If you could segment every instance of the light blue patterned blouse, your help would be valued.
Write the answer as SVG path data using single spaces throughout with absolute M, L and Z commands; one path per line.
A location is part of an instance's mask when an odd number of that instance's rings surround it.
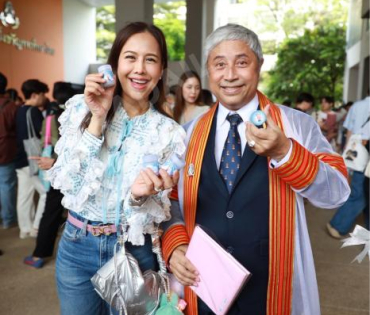
M 183 157 L 185 150 L 185 132 L 177 123 L 161 114 L 151 106 L 145 114 L 130 119 L 123 106 L 119 106 L 110 125 L 106 126 L 104 133 L 104 137 L 100 139 L 90 134 L 87 130 L 81 133 L 80 124 L 89 110 L 84 101 L 84 95 L 77 95 L 67 102 L 65 111 L 59 119 L 61 136 L 55 147 L 55 151 L 58 155 L 58 159 L 48 173 L 52 186 L 56 189 L 60 189 L 64 196 L 62 203 L 65 208 L 76 212 L 85 218 L 94 221 L 113 223 L 124 215 L 129 224 L 129 241 L 136 245 L 142 245 L 144 241 L 143 233 L 153 233 L 153 222 L 159 223 L 170 218 L 170 204 L 168 196 L 170 189 L 149 198 L 140 208 L 130 206 L 129 199 L 131 186 L 142 168 L 142 159 L 145 154 L 158 154 L 160 164 L 164 163 L 173 153 Z M 110 159 L 117 155 L 118 147 L 123 154 L 115 160 L 116 171 L 107 170 Z M 122 133 L 127 126 L 131 126 L 125 138 Z

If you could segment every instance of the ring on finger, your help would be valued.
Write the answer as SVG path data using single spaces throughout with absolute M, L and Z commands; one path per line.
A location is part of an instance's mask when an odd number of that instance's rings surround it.
M 158 192 L 158 193 L 162 191 L 163 190 L 162 187 L 154 187 L 154 191 Z
M 255 146 L 256 142 L 253 140 L 252 140 L 248 142 L 249 147 L 252 148 Z

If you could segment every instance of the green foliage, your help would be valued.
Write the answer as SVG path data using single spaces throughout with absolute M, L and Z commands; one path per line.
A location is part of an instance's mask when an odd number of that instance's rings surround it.
M 97 9 L 96 16 L 96 31 L 97 53 L 97 57 L 98 61 L 106 62 L 113 42 L 115 38 L 115 6 L 111 5 L 109 6 L 105 6 Z
M 185 30 L 186 26 L 185 23 L 185 18 L 182 18 L 182 13 L 184 13 L 186 9 L 186 5 L 185 1 L 176 2 L 158 3 L 154 4 L 154 24 L 162 30 L 165 36 L 167 44 L 168 50 L 168 56 L 170 61 L 184 60 L 185 56 Z
M 270 97 L 277 101 L 282 101 L 286 99 L 294 100 L 300 92 L 308 92 L 317 97 L 325 95 L 331 95 L 340 101 L 342 97 L 342 90 L 345 56 L 345 28 L 327 22 L 325 26 L 320 26 L 313 30 L 306 30 L 303 36 L 296 38 L 286 40 L 279 49 L 277 63 L 275 69 L 269 72 L 269 76 L 264 78 L 264 82 L 267 86 L 267 92 Z
M 179 1 L 177 2 L 158 3 L 154 4 L 154 24 L 160 28 L 165 35 L 168 48 L 169 60 L 174 61 L 183 60 L 185 56 L 185 23 L 186 1 Z M 97 9 L 96 19 L 97 60 L 104 62 L 107 60 L 112 44 L 115 38 L 115 6 L 111 5 L 112 6 L 105 6 Z

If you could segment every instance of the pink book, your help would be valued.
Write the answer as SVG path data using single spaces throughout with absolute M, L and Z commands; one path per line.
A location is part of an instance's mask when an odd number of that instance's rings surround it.
M 215 314 L 220 315 L 226 314 L 229 309 L 242 288 L 252 274 L 243 266 L 230 254 L 224 249 L 205 232 L 198 226 L 196 226 L 187 251 L 186 256 L 198 270 L 200 281 L 197 287 L 191 286 L 191 288 L 208 306 Z

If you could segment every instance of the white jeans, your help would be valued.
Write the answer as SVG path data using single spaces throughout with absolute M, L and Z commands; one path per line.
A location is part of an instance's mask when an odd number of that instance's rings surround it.
M 29 166 L 15 170 L 17 171 L 18 184 L 17 207 L 18 224 L 21 232 L 25 233 L 29 233 L 33 228 L 38 229 L 41 218 L 44 211 L 46 199 L 46 192 L 41 182 L 37 176 L 30 176 Z M 36 212 L 35 214 L 35 210 L 34 195 L 36 190 L 39 194 L 39 198 Z

